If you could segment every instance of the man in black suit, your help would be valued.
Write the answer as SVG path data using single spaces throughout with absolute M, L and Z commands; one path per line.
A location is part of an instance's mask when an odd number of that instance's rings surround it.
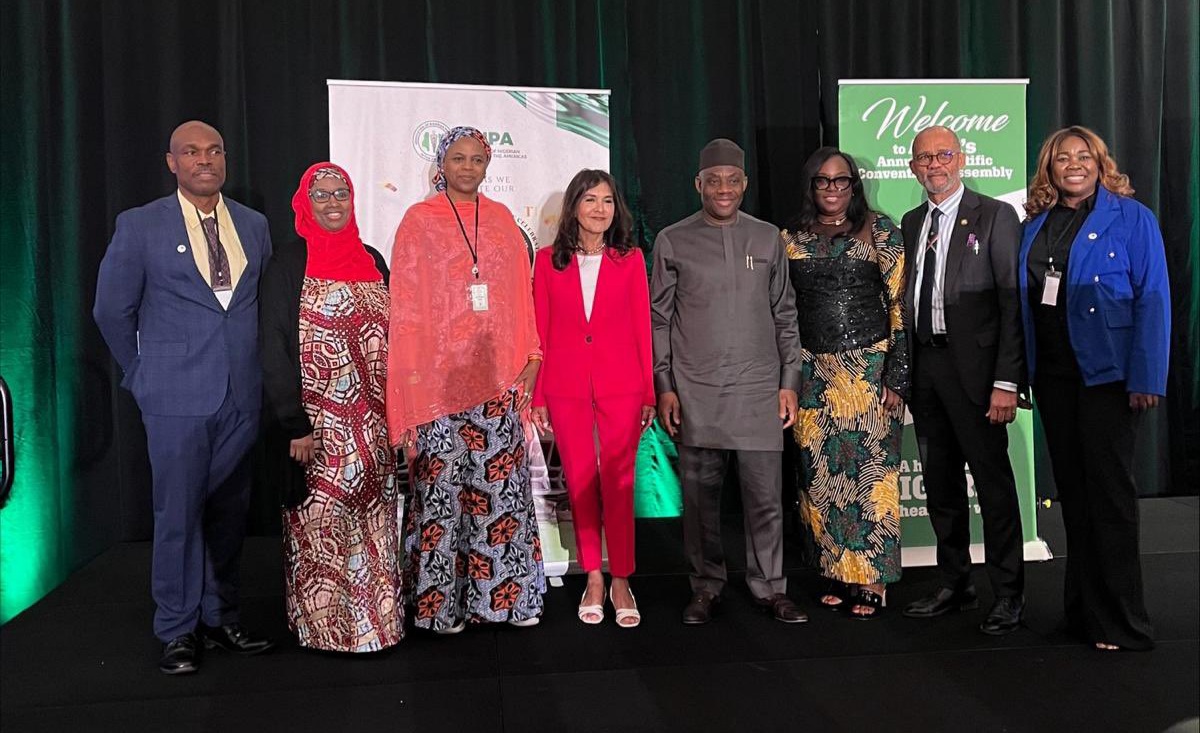
M 969 508 L 964 463 L 970 468 L 983 520 L 986 569 L 997 601 L 979 629 L 993 635 L 1007 634 L 1019 625 L 1024 608 L 1021 519 L 1013 472 L 1008 458 L 1007 424 L 1015 419 L 1018 384 L 1023 381 L 1024 359 L 1017 276 L 1020 225 L 1012 206 L 965 188 L 959 175 L 965 159 L 955 133 L 944 127 L 928 127 L 913 142 L 910 168 L 927 193 L 927 200 L 902 218 L 908 268 L 906 322 L 913 348 L 914 390 L 910 405 L 922 461 L 929 516 L 937 538 L 937 561 L 942 577 L 938 591 L 907 606 L 905 616 L 925 618 L 979 607 L 971 578 Z

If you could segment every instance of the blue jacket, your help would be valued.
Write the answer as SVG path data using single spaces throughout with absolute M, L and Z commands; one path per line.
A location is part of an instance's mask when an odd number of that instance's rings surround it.
M 227 385 L 241 411 L 257 416 L 261 406 L 262 380 L 258 349 L 258 281 L 272 250 L 266 217 L 225 197 L 225 201 L 248 262 L 236 286 L 228 310 L 224 310 L 196 267 L 176 193 L 119 214 L 115 232 L 100 265 L 93 316 L 124 376 L 122 385 L 131 391 L 144 415 L 203 416 L 214 414 L 224 401 Z
M 1093 210 L 1084 222 L 1070 249 L 1066 280 L 1068 333 L 1085 384 L 1089 386 L 1124 380 L 1128 392 L 1165 395 L 1169 353 L 1170 302 L 1164 246 L 1158 223 L 1149 209 L 1133 199 L 1112 193 L 1101 185 Z M 1030 383 L 1036 383 L 1036 341 L 1028 290 L 1028 259 L 1031 246 L 1046 218 L 1046 211 L 1024 224 L 1019 267 L 1022 312 Z

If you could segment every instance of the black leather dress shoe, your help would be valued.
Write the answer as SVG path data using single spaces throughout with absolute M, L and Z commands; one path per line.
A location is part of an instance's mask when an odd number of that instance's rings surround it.
M 1013 597 L 1004 597 L 997 599 L 984 621 L 980 626 L 980 631 L 986 634 L 998 636 L 1010 633 L 1020 625 L 1023 616 L 1024 602 L 1023 596 L 1015 596 Z
M 159 661 L 159 670 L 165 674 L 172 675 L 189 674 L 197 672 L 199 667 L 200 642 L 195 633 L 187 633 L 173 639 L 163 645 L 163 653 Z
M 204 629 L 204 639 L 205 647 L 209 649 L 219 647 L 227 651 L 245 655 L 255 655 L 269 650 L 275 645 L 268 638 L 254 637 L 238 623 L 233 623 L 217 627 Z
M 720 601 L 720 596 L 706 591 L 697 591 L 693 596 L 683 611 L 682 620 L 684 624 L 697 625 L 708 623 L 712 618 L 714 608 Z
M 904 616 L 914 618 L 932 618 L 954 611 L 966 611 L 978 608 L 978 599 L 974 586 L 969 586 L 959 592 L 945 587 L 940 588 L 935 592 L 908 605 L 903 612 Z
M 803 623 L 808 621 L 808 616 L 798 607 L 794 601 L 784 594 L 779 593 L 767 598 L 755 598 L 756 604 L 768 610 L 773 616 L 775 620 L 785 623 Z

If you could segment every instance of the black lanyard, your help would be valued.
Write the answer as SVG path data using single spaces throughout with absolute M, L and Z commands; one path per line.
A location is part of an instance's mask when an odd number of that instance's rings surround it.
M 467 247 L 471 255 L 473 264 L 472 269 L 472 273 L 476 279 L 479 279 L 478 258 L 477 252 L 479 237 L 479 203 L 478 198 L 475 203 L 474 228 L 474 235 L 475 243 L 473 244 L 466 234 L 464 224 L 459 215 L 453 201 L 445 194 L 458 223 L 463 237 Z
M 1049 272 L 1053 273 L 1057 272 L 1054 265 L 1055 256 L 1058 246 L 1069 232 L 1073 229 L 1075 221 L 1082 209 L 1082 205 L 1075 209 L 1071 217 L 1068 221 L 1065 227 L 1056 237 L 1052 243 L 1048 243 L 1047 247 Z

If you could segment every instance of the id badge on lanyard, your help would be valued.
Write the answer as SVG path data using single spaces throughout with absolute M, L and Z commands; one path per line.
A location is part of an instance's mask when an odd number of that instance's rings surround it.
M 469 286 L 469 295 L 473 311 L 477 312 L 488 311 L 489 307 L 488 294 L 488 287 L 486 283 L 477 283 Z
M 1047 247 L 1049 268 L 1045 274 L 1041 305 L 1057 306 L 1062 277 L 1063 273 L 1057 270 L 1055 264 L 1055 256 L 1058 246 L 1066 235 L 1071 232 L 1081 210 L 1076 209 L 1067 225 Z
M 1057 302 L 1062 273 L 1056 271 L 1052 269 L 1046 272 L 1044 282 L 1044 286 L 1041 300 L 1041 304 L 1051 306 L 1056 306 Z

